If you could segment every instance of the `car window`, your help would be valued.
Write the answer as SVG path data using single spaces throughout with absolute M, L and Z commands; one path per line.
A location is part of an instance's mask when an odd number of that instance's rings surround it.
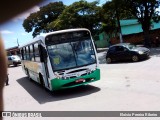
M 16 58 L 14 57 L 10 57 L 14 60 Z
M 116 50 L 117 52 L 124 51 L 124 47 L 122 46 L 116 46 Z
M 8 60 L 12 60 L 11 57 L 8 57 Z
M 115 51 L 115 47 L 111 47 L 109 50 L 109 52 L 114 52 Z
M 127 48 L 131 50 L 131 49 L 135 49 L 136 47 L 136 46 L 132 44 L 128 44 L 130 45 L 126 46 Z
M 12 56 L 13 59 L 20 59 L 20 57 L 16 55 Z

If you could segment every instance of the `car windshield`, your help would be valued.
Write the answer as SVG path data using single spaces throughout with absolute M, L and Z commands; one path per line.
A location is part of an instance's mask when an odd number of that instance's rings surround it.
M 86 39 L 88 40 L 76 41 L 70 42 L 53 45 L 50 45 L 47 47 L 51 63 L 53 70 L 57 71 L 58 70 L 68 69 L 71 68 L 83 66 L 95 63 L 96 61 L 96 59 L 92 43 L 91 39 Z
M 14 60 L 16 58 L 14 57 L 10 57 Z
M 20 57 L 18 56 L 13 56 L 11 57 L 14 61 L 14 59 L 20 59 Z
M 136 47 L 136 46 L 132 44 L 129 44 L 125 46 L 127 47 L 127 48 L 131 50 L 131 49 L 135 49 Z

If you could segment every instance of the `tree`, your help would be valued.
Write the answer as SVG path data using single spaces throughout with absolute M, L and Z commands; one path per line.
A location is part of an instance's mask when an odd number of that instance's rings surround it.
M 103 7 L 103 8 L 105 12 L 104 21 L 102 22 L 107 23 L 113 23 L 111 24 L 106 24 L 112 26 L 113 29 L 115 25 L 116 27 L 116 23 L 114 23 L 116 16 L 117 13 L 114 11 L 117 11 L 120 19 L 131 18 L 136 18 L 140 24 L 141 24 L 144 35 L 144 42 L 146 46 L 150 46 L 150 37 L 149 33 L 151 25 L 153 21 L 157 22 L 159 19 L 159 12 L 157 10 L 160 4 L 160 1 L 158 0 L 113 0 L 111 1 L 106 3 Z M 107 21 L 112 20 L 109 22 Z
M 111 1 L 107 1 L 102 7 L 102 9 L 103 13 L 104 13 L 102 22 L 103 22 L 102 26 L 102 30 L 103 30 L 107 33 L 121 33 L 120 22 L 119 20 L 122 19 L 128 19 L 133 18 L 135 17 L 131 14 L 132 13 L 127 11 L 129 10 L 124 9 L 125 4 L 124 1 L 120 0 L 113 0 Z M 120 34 L 119 35 L 120 37 Z M 121 40 L 121 37 L 120 38 Z
M 102 11 L 104 14 L 103 13 L 102 25 L 102 29 L 107 33 L 111 33 L 115 32 L 116 28 L 116 24 L 115 9 L 112 1 L 107 1 L 102 7 Z
M 159 12 L 157 10 L 160 4 L 160 1 L 158 0 L 113 0 L 109 2 L 107 2 L 103 7 L 105 11 L 113 11 L 112 12 L 114 14 L 110 14 L 111 12 L 106 12 L 107 15 L 108 13 L 108 18 L 105 20 L 109 19 L 107 20 L 117 21 L 114 19 L 116 15 L 115 16 L 116 12 L 114 11 L 118 11 L 120 19 L 128 18 L 128 16 L 130 16 L 137 19 L 140 24 L 141 24 L 144 35 L 144 41 L 146 46 L 150 46 L 150 37 L 149 33 L 151 26 L 151 25 L 153 21 L 157 22 L 159 19 Z M 107 8 L 111 8 L 109 9 L 107 10 Z M 125 13 L 128 12 L 127 14 Z M 106 21 L 105 23 L 107 23 Z M 108 7 L 109 6 L 111 7 Z
M 153 21 L 157 22 L 159 17 L 158 17 L 159 12 L 157 10 L 158 6 L 159 8 L 160 2 L 159 0 L 124 0 L 124 1 L 126 4 L 128 11 L 130 11 L 132 14 L 133 15 L 137 18 L 139 23 L 142 25 L 142 29 L 144 34 L 144 41 L 146 46 L 150 46 L 150 39 L 149 32 L 151 27 L 152 21 Z
M 61 2 L 53 2 L 55 3 L 50 3 L 47 5 L 43 7 L 40 7 L 40 10 L 37 12 L 29 14 L 31 15 L 25 19 L 23 23 L 23 26 L 26 32 L 30 32 L 34 31 L 33 32 L 32 36 L 34 37 L 39 34 L 43 32 L 44 33 L 55 30 L 54 28 L 50 29 L 47 27 L 49 23 L 50 24 L 53 21 L 57 19 L 58 17 L 62 12 L 65 8 L 66 6 Z
M 98 2 L 92 2 L 90 3 L 86 1 L 82 0 L 78 2 L 75 2 L 69 6 L 67 6 L 60 16 L 59 16 L 57 20 L 53 21 L 49 26 L 50 29 L 55 28 L 59 30 L 61 29 L 76 28 L 86 28 L 90 29 L 90 30 L 93 34 L 98 30 L 99 30 L 101 18 L 101 14 L 100 13 L 101 7 L 97 6 Z

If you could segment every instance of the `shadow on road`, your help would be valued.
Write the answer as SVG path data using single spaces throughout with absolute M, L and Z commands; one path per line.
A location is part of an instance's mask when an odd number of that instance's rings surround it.
M 158 48 L 151 48 L 150 51 L 150 56 L 160 57 L 160 47 L 156 47 Z
M 143 62 L 148 60 L 152 57 L 147 57 L 149 58 L 142 59 L 138 60 L 140 61 L 134 62 L 131 60 L 124 60 L 118 61 L 114 61 L 111 63 L 108 64 L 135 64 Z
M 13 68 L 21 66 L 21 64 L 17 64 L 17 66 L 11 65 L 8 66 L 8 68 Z
M 51 102 L 58 101 L 62 100 L 75 98 L 83 96 L 89 95 L 96 92 L 100 91 L 100 88 L 90 85 L 86 85 L 78 87 L 62 90 L 54 92 L 49 92 L 51 91 L 46 90 L 43 88 L 38 84 L 32 81 L 28 80 L 27 76 L 17 80 L 18 83 L 32 96 L 35 100 L 39 102 L 39 104 L 45 104 L 47 102 Z

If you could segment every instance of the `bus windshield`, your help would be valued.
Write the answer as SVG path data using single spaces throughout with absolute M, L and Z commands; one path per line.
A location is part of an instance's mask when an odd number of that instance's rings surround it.
M 87 39 L 89 40 L 78 41 L 63 43 L 54 45 L 50 45 L 47 47 L 52 67 L 54 71 L 62 70 L 71 68 L 83 66 L 95 63 L 96 61 L 96 59 L 93 47 L 91 40 L 92 39 Z

